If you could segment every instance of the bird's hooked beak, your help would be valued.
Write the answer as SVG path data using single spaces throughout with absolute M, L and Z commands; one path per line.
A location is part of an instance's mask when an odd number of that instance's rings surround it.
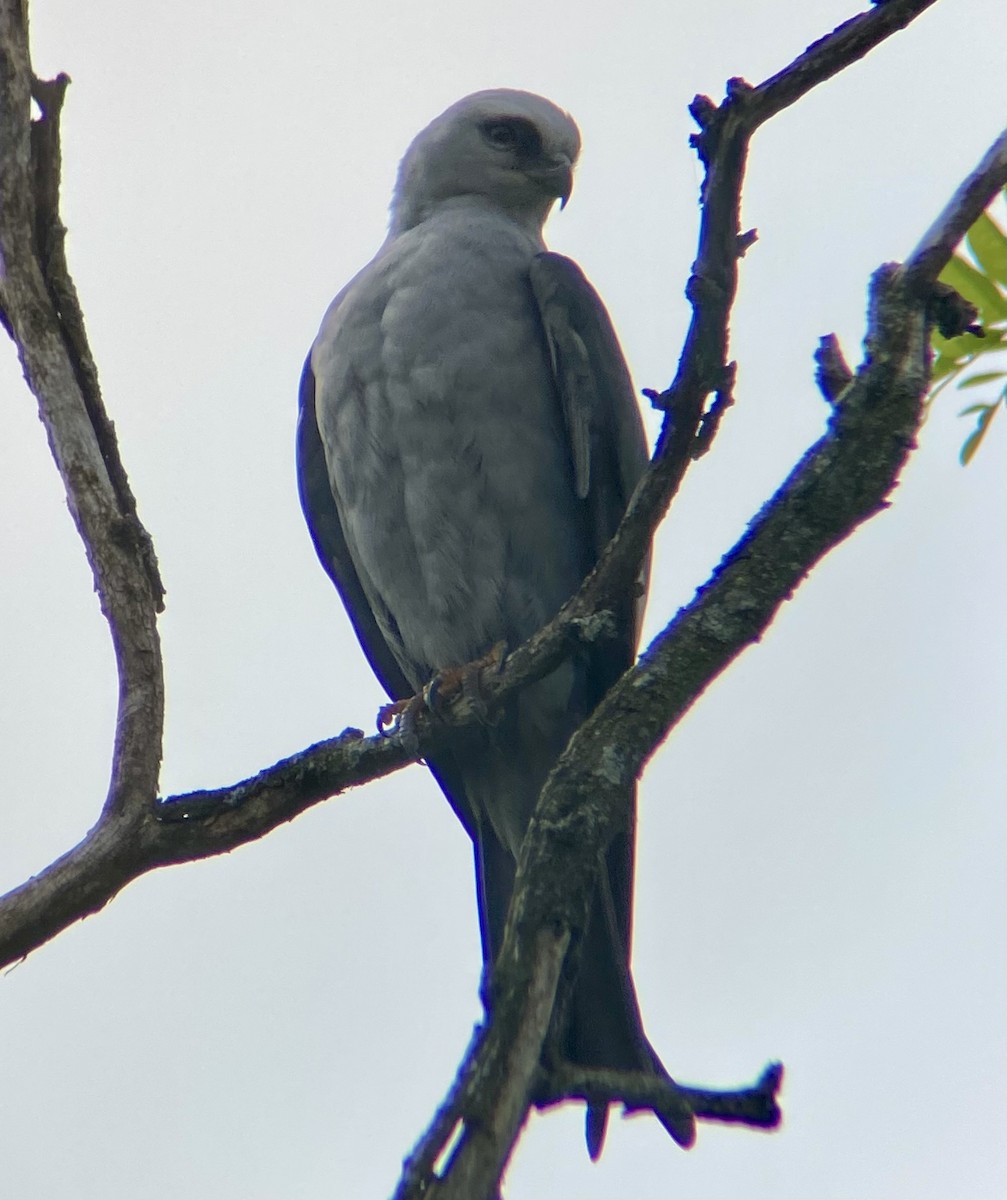
M 573 164 L 565 154 L 557 154 L 543 160 L 537 165 L 526 169 L 526 174 L 537 183 L 551 196 L 559 199 L 561 209 L 565 207 L 572 192 L 573 184 Z

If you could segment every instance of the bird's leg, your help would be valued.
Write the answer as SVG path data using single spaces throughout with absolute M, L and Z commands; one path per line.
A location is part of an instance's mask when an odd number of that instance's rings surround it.
M 460 667 L 448 668 L 438 672 L 424 688 L 423 696 L 428 708 L 435 713 L 442 712 L 460 696 L 465 706 L 482 723 L 488 722 L 489 714 L 481 686 L 484 673 L 495 674 L 499 672 L 506 657 L 506 643 L 500 640 L 482 657 Z
M 408 734 L 415 731 L 415 726 L 420 713 L 425 710 L 435 715 L 446 713 L 460 697 L 463 710 L 470 712 L 482 723 L 489 722 L 489 714 L 480 683 L 487 673 L 494 674 L 499 672 L 506 657 L 506 642 L 500 641 L 481 657 L 462 666 L 445 668 L 437 672 L 423 689 L 414 696 L 389 703 L 379 709 L 377 720 L 379 732 L 393 731 Z

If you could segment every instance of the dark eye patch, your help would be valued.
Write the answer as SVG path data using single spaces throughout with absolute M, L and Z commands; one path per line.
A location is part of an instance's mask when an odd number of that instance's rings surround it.
M 542 153 L 541 135 L 535 125 L 527 119 L 516 117 L 507 117 L 484 121 L 481 127 L 484 137 L 495 149 L 515 151 L 520 157 L 535 157 Z

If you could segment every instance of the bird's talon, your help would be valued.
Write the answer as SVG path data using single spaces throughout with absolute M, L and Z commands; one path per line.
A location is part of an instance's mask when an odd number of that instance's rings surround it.
M 377 712 L 377 731 L 384 736 L 390 736 L 395 733 L 401 724 L 402 720 L 414 698 L 409 698 L 384 704 Z
M 444 689 L 444 673 L 438 671 L 426 685 L 421 692 L 422 699 L 430 711 L 436 713 L 441 706 L 443 698 L 442 694 Z
M 398 736 L 406 749 L 412 754 L 418 753 L 419 746 L 418 731 L 418 715 L 425 706 L 424 694 L 389 703 L 380 708 L 377 717 L 378 732 L 383 736 Z
M 436 672 L 420 694 L 428 709 L 434 715 L 443 715 L 453 699 L 464 692 L 465 673 L 469 668 L 464 666 L 445 668 Z

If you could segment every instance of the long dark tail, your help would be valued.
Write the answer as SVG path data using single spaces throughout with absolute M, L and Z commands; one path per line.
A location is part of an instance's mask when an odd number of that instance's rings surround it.
M 547 709 L 535 692 L 550 687 L 548 679 L 530 689 L 519 704 L 520 720 L 512 712 L 474 751 L 431 763 L 434 773 L 475 844 L 478 902 L 484 964 L 491 967 L 500 952 L 522 839 L 546 777 L 576 723 L 574 713 Z M 624 827 L 610 843 L 594 894 L 569 1003 L 561 1050 L 570 1063 L 585 1066 L 668 1076 L 644 1033 L 630 968 L 635 826 L 635 791 L 626 797 Z M 609 1105 L 590 1105 L 587 1112 L 586 1138 L 592 1160 L 602 1152 Z M 690 1145 L 695 1134 L 690 1113 L 658 1114 L 671 1136 L 682 1145 Z
M 567 1025 L 562 1043 L 563 1055 L 569 1062 L 584 1066 L 648 1072 L 667 1077 L 667 1073 L 644 1033 L 629 964 L 631 882 L 627 874 L 632 852 L 623 834 L 614 840 L 596 888 L 567 1014 Z M 477 834 L 476 854 L 480 920 L 485 961 L 492 963 L 499 952 L 517 864 L 488 827 Z M 609 1105 L 588 1105 L 585 1130 L 588 1153 L 596 1161 L 603 1149 Z M 657 1114 L 674 1140 L 682 1145 L 692 1145 L 695 1124 L 689 1114 Z
M 565 1053 L 569 1061 L 586 1066 L 641 1071 L 671 1079 L 644 1032 L 629 963 L 628 926 L 612 885 L 622 885 L 621 866 L 626 852 L 617 839 L 609 850 L 608 859 L 596 889 L 577 978 L 572 995 Z M 600 1156 L 604 1145 L 609 1105 L 588 1105 L 585 1132 L 588 1154 L 594 1162 Z M 684 1111 L 657 1113 L 670 1136 L 680 1145 L 691 1146 L 695 1135 L 693 1117 Z

